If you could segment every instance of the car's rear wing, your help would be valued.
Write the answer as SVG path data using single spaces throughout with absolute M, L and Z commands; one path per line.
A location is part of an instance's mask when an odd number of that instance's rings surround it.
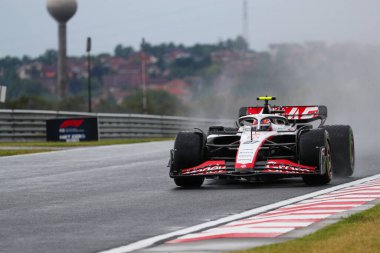
M 291 122 L 296 123 L 306 123 L 311 122 L 317 120 L 321 120 L 323 124 L 327 117 L 327 107 L 322 105 L 318 106 L 311 106 L 275 106 L 271 107 L 271 113 L 284 116 Z M 239 113 L 239 117 L 247 115 L 262 114 L 264 110 L 264 107 L 241 107 Z

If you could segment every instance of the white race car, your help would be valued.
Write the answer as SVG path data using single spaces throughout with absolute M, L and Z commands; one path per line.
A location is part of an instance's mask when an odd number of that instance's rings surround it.
M 349 125 L 324 125 L 327 118 L 327 108 L 323 106 L 272 106 L 268 103 L 276 97 L 259 97 L 258 100 L 266 101 L 263 107 L 244 107 L 240 109 L 236 128 L 228 128 L 220 126 L 212 126 L 207 134 L 199 130 L 178 132 L 175 142 L 174 147 L 170 152 L 170 177 L 174 179 L 176 185 L 183 187 L 198 187 L 202 185 L 205 178 L 237 178 L 265 180 L 301 176 L 306 184 L 315 185 L 330 183 L 333 174 L 344 176 L 351 176 L 354 171 L 355 157 L 353 132 Z M 309 123 L 320 120 L 319 126 L 315 128 Z

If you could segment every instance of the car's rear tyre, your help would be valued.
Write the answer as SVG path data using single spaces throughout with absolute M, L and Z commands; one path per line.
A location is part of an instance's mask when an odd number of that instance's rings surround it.
M 300 163 L 303 165 L 314 166 L 321 171 L 324 169 L 325 173 L 320 175 L 307 175 L 303 176 L 304 182 L 309 185 L 321 185 L 326 184 L 330 182 L 332 178 L 332 172 L 331 153 L 330 142 L 328 132 L 324 129 L 315 129 L 305 133 L 300 136 L 299 144 L 300 156 Z M 325 162 L 320 162 L 320 148 L 325 146 Z
M 334 175 L 342 176 L 347 177 L 351 176 L 354 172 L 355 164 L 355 157 L 354 138 L 352 128 L 348 125 L 329 125 L 322 127 L 328 131 L 331 143 L 331 148 L 333 153 L 332 160 L 332 164 Z
M 196 166 L 200 164 L 204 161 L 204 138 L 202 134 L 191 132 L 187 132 L 183 131 L 178 133 L 175 141 L 174 148 L 174 154 L 173 161 L 172 170 L 176 175 L 180 174 L 182 169 L 190 168 Z M 199 187 L 204 183 L 204 178 L 199 176 L 195 177 L 189 176 L 184 177 L 175 177 L 174 181 L 177 186 L 184 187 Z

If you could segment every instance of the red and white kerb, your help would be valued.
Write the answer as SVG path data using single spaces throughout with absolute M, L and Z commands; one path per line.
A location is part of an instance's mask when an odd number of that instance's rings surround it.
M 227 238 L 272 238 L 280 236 L 297 229 L 307 227 L 314 223 L 327 218 L 332 215 L 349 210 L 380 198 L 380 178 L 363 184 L 346 188 L 306 200 L 251 217 L 231 222 L 224 225 L 203 231 L 182 236 L 167 242 L 169 244 L 174 244 L 208 240 Z

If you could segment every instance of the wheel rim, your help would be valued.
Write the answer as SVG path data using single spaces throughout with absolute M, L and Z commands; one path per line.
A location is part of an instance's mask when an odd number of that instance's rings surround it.
M 354 141 L 352 133 L 350 135 L 350 160 L 351 168 L 354 168 L 355 162 L 355 152 Z
M 332 178 L 332 169 L 331 171 L 332 163 L 331 158 L 330 145 L 328 145 L 330 144 L 326 145 L 326 156 L 325 160 L 326 172 L 327 173 L 329 178 Z

